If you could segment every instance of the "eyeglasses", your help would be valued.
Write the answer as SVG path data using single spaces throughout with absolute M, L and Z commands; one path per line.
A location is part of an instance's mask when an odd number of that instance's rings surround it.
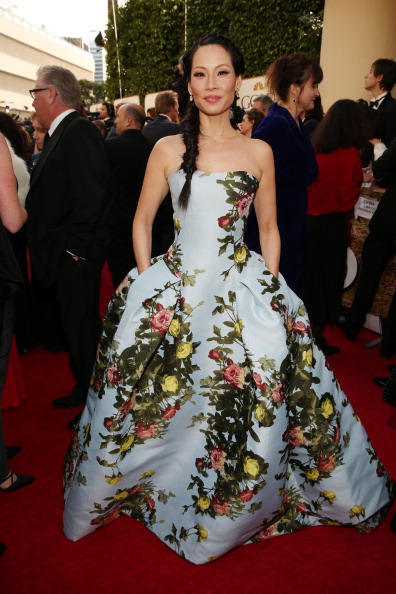
M 33 89 L 29 90 L 30 96 L 31 94 L 32 99 L 36 99 L 35 98 L 36 93 L 41 91 L 48 90 L 49 90 L 49 87 L 45 88 L 43 88 Z

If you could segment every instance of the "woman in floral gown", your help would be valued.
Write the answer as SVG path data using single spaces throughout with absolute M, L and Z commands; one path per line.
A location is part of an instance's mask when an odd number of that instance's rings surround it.
M 133 229 L 135 255 L 138 264 L 117 290 L 105 318 L 101 343 L 85 410 L 70 445 L 65 464 L 65 499 L 64 528 L 66 536 L 75 541 L 125 513 L 141 522 L 180 555 L 197 564 L 213 560 L 238 545 L 316 525 L 344 525 L 367 531 L 379 523 L 393 498 L 394 485 L 369 443 L 366 433 L 317 347 L 313 344 L 304 306 L 278 274 L 280 244 L 276 221 L 274 170 L 271 148 L 260 140 L 250 140 L 231 128 L 228 110 L 240 85 L 244 64 L 239 49 L 222 35 L 206 35 L 195 44 L 184 58 L 191 102 L 181 135 L 161 139 L 151 154 Z M 152 223 L 159 204 L 170 188 L 175 212 L 175 241 L 164 256 L 150 261 Z M 248 250 L 243 241 L 246 219 L 253 201 L 259 224 L 262 257 Z

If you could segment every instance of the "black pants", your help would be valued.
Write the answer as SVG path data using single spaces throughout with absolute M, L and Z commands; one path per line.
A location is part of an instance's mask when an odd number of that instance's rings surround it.
M 8 466 L 1 414 L 1 400 L 10 354 L 14 329 L 16 305 L 16 296 L 12 296 L 0 305 L 0 483 L 4 482 L 10 470 Z
M 366 316 L 370 309 L 374 300 L 381 276 L 387 264 L 396 252 L 396 234 L 375 230 L 371 230 L 363 245 L 362 254 L 361 268 L 355 295 L 351 309 L 348 318 L 351 324 L 355 324 L 357 327 L 363 324 Z
M 307 235 L 307 240 L 300 289 L 300 295 L 306 306 L 311 323 L 318 326 L 323 327 L 328 323 L 333 324 L 337 323 L 341 302 L 346 265 L 347 247 L 347 239 L 346 216 L 344 212 L 314 216 L 308 216 Z
M 60 309 L 64 331 L 69 344 L 71 369 L 75 376 L 77 381 L 76 385 L 73 389 L 73 394 L 81 399 L 86 399 L 95 360 L 101 325 L 99 313 L 99 303 L 101 272 L 107 253 L 107 246 L 100 245 L 95 247 L 88 261 L 75 261 L 70 255 L 66 253 L 61 264 L 61 272 L 59 280 L 55 287 Z

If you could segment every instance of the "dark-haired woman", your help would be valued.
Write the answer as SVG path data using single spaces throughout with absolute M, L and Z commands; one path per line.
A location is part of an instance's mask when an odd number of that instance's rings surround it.
M 322 79 L 322 71 L 320 66 L 301 53 L 279 58 L 271 64 L 267 73 L 268 86 L 271 93 L 277 96 L 278 101 L 271 106 L 267 115 L 258 125 L 252 136 L 266 142 L 271 146 L 274 156 L 276 183 L 277 221 L 281 239 L 281 255 L 279 269 L 291 289 L 298 294 L 304 252 L 306 225 L 307 199 L 307 188 L 316 178 L 318 173 L 314 150 L 308 134 L 300 117 L 303 112 L 313 109 L 315 99 L 319 96 L 318 85 Z M 252 250 L 260 251 L 260 244 L 255 216 L 252 212 L 245 235 L 247 246 Z
M 379 522 L 393 495 L 392 481 L 367 445 L 367 436 L 316 346 L 312 342 L 303 304 L 278 276 L 279 236 L 276 224 L 273 157 L 267 143 L 246 138 L 231 126 L 228 112 L 241 81 L 244 60 L 237 47 L 224 36 L 212 34 L 200 39 L 185 56 L 185 69 L 191 101 L 180 135 L 159 140 L 151 154 L 133 228 L 134 248 L 138 266 L 119 287 L 108 312 L 87 404 L 69 449 L 65 465 L 66 504 L 64 518 L 65 534 L 74 541 L 126 513 L 137 519 L 183 557 L 197 564 L 210 561 L 240 544 L 261 540 L 311 525 L 344 524 L 365 530 Z M 152 223 L 159 204 L 170 188 L 174 199 L 176 240 L 164 256 L 150 261 Z M 243 241 L 245 223 L 253 198 L 259 224 L 263 257 L 248 250 Z
M 242 120 L 239 127 L 242 134 L 250 138 L 253 132 L 257 126 L 259 122 L 263 119 L 264 115 L 263 113 L 256 109 L 252 109 L 244 113 Z
M 347 225 L 351 222 L 351 212 L 358 198 L 363 178 L 360 151 L 368 140 L 368 124 L 361 105 L 351 100 L 338 100 L 330 109 L 315 131 L 313 141 L 317 154 L 319 173 L 317 180 L 308 188 L 308 222 L 307 239 L 300 291 L 311 321 L 313 335 L 325 354 L 329 355 L 338 352 L 339 348 L 328 345 L 323 335 L 326 324 L 336 324 L 338 320 L 345 274 L 348 239 Z
M 102 103 L 99 114 L 99 118 L 104 122 L 106 127 L 105 136 L 109 134 L 112 129 L 114 125 L 115 115 L 115 111 L 114 104 L 106 101 Z

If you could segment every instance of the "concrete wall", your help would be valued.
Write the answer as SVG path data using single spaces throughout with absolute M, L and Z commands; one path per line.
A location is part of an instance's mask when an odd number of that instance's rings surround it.
M 336 100 L 346 98 L 356 100 L 360 98 L 368 100 L 373 96 L 364 89 L 364 76 L 368 71 L 373 61 L 379 58 L 390 58 L 396 60 L 396 0 L 326 0 L 325 5 L 321 55 L 321 63 L 324 73 L 324 79 L 320 86 L 323 104 L 326 111 Z M 396 87 L 392 92 L 396 98 Z
M 93 80 L 94 72 L 94 61 L 92 56 L 87 52 L 30 24 L 0 8 L 0 109 L 4 109 L 7 104 L 10 108 L 12 113 L 31 111 L 32 99 L 27 91 L 35 86 L 37 69 L 42 65 L 55 64 L 69 69 L 76 75 L 77 79 L 83 79 Z

